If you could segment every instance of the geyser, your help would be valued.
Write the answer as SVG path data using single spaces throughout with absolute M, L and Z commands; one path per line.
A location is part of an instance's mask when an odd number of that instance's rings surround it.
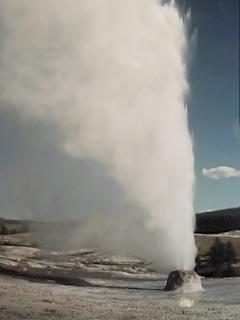
M 114 180 L 123 188 L 127 200 L 138 207 L 141 227 L 135 221 L 131 211 L 119 223 L 113 222 L 106 232 L 107 219 L 103 214 L 89 218 L 88 225 L 79 236 L 85 245 L 89 242 L 96 246 L 102 245 L 106 249 L 111 242 L 112 248 L 123 249 L 129 253 L 140 255 L 152 261 L 159 270 L 192 269 L 194 264 L 195 248 L 193 233 L 194 220 L 193 207 L 194 162 L 191 137 L 188 130 L 188 122 L 185 101 L 188 90 L 186 75 L 187 61 L 186 54 L 188 47 L 185 24 L 173 2 L 163 4 L 156 0 L 34 0 L 2 0 L 0 6 L 1 35 L 0 68 L 0 102 L 1 110 L 16 110 L 25 126 L 32 121 L 56 128 L 60 134 L 56 146 L 70 157 L 96 161 L 105 167 Z M 96 228 L 100 236 L 96 236 Z

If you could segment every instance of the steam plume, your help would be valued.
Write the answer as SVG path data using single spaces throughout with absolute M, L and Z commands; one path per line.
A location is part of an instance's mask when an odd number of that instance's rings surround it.
M 102 165 L 123 189 L 128 200 L 139 208 L 139 219 L 145 222 L 140 229 L 134 221 L 136 216 L 130 213 L 122 219 L 119 217 L 106 228 L 107 223 L 105 215 L 95 215 L 87 220 L 87 225 L 81 238 L 84 243 L 89 240 L 95 245 L 100 244 L 124 248 L 132 252 L 136 252 L 153 261 L 162 270 L 177 268 L 192 268 L 195 252 L 193 233 L 193 184 L 194 180 L 192 144 L 187 125 L 187 114 L 185 108 L 185 99 L 188 89 L 186 78 L 186 57 L 187 43 L 184 23 L 173 3 L 164 5 L 155 0 L 129 0 L 125 1 L 113 0 L 2 0 L 0 5 L 1 37 L 0 65 L 1 71 L 0 80 L 1 110 L 16 110 L 26 125 L 32 121 L 37 121 L 47 126 L 56 128 L 59 132 L 58 147 L 70 157 L 77 159 L 92 159 Z

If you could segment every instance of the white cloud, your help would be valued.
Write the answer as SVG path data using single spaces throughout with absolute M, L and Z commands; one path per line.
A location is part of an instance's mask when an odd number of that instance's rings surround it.
M 206 177 L 213 179 L 227 178 L 238 177 L 240 178 L 240 170 L 234 168 L 229 166 L 218 166 L 218 167 L 207 169 L 204 168 L 202 171 L 202 174 Z

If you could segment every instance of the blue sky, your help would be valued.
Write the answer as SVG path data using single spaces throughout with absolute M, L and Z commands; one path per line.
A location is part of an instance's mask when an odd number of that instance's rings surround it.
M 213 179 L 202 174 L 202 168 L 215 168 L 219 166 L 229 166 L 240 170 L 240 138 L 239 115 L 239 0 L 186 0 L 179 3 L 191 8 L 192 20 L 192 28 L 197 34 L 189 78 L 191 90 L 191 96 L 188 103 L 190 128 L 194 138 L 195 168 L 197 180 L 196 186 L 195 207 L 196 212 L 206 210 L 240 206 L 240 177 L 234 177 Z

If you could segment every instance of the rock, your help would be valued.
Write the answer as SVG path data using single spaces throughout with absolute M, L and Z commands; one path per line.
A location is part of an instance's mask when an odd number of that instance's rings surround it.
M 202 291 L 203 289 L 201 283 L 201 279 L 199 275 L 194 271 L 181 270 L 177 270 L 172 272 L 171 272 L 168 277 L 167 283 L 164 289 L 166 291 L 172 291 L 181 289 L 183 291 L 192 291 L 190 292 L 197 291 Z

